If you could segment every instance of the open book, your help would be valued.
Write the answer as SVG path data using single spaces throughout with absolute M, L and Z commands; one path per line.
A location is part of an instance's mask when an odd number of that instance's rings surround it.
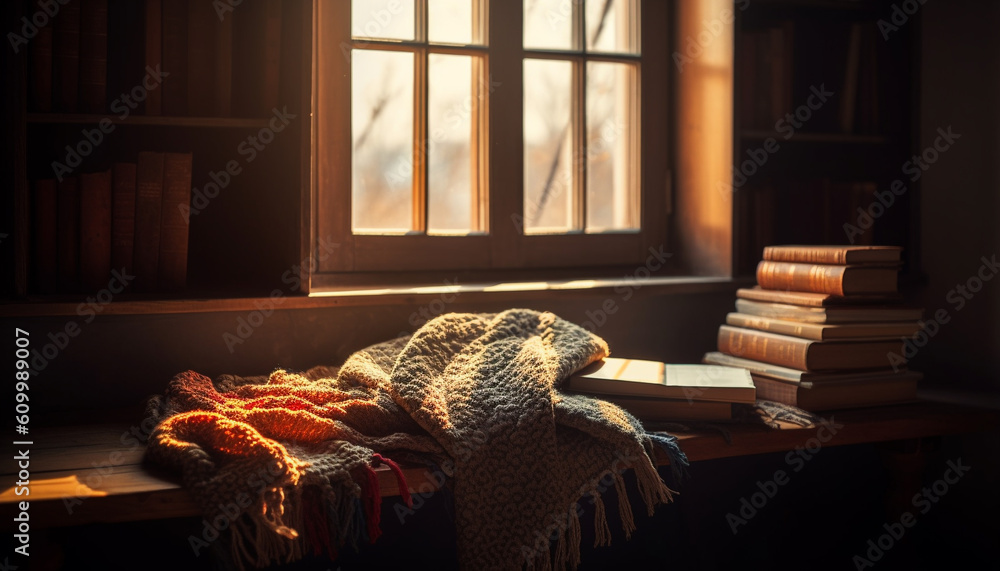
M 755 403 L 755 387 L 748 371 L 729 367 L 710 365 L 667 364 L 653 361 L 619 358 L 606 358 L 587 367 L 572 375 L 563 386 L 565 390 L 603 395 L 642 397 L 735 403 Z

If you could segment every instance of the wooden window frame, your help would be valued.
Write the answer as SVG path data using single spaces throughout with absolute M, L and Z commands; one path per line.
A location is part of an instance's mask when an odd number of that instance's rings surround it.
M 313 27 L 313 107 L 311 148 L 312 180 L 308 212 L 308 249 L 316 262 L 310 273 L 310 291 L 317 292 L 347 286 L 438 281 L 441 275 L 479 275 L 512 279 L 609 275 L 644 262 L 652 249 L 677 253 L 666 273 L 723 276 L 731 276 L 732 202 L 700 191 L 707 177 L 716 178 L 731 164 L 731 131 L 712 141 L 729 140 L 729 148 L 713 148 L 712 176 L 703 165 L 691 165 L 699 151 L 681 151 L 681 140 L 688 136 L 699 139 L 696 129 L 679 120 L 676 134 L 670 131 L 671 116 L 689 111 L 705 114 L 696 100 L 703 70 L 689 65 L 683 79 L 672 66 L 670 39 L 688 30 L 698 32 L 696 17 L 703 16 L 710 6 L 692 10 L 655 0 L 640 0 L 641 27 L 641 118 L 639 131 L 642 166 L 640 175 L 641 225 L 640 231 L 601 234 L 523 235 L 512 215 L 523 215 L 522 60 L 540 51 L 522 49 L 522 2 L 487 1 L 490 43 L 485 59 L 490 83 L 497 86 L 496 93 L 488 94 L 489 118 L 485 127 L 489 150 L 483 162 L 488 167 L 488 235 L 452 236 L 416 235 L 388 236 L 351 234 L 350 214 L 351 176 L 350 113 L 350 62 L 340 51 L 351 44 L 348 2 L 314 2 Z M 731 75 L 731 39 L 724 36 L 720 42 L 728 54 Z M 668 91 L 671 80 L 688 84 Z M 731 108 L 723 110 L 722 119 L 731 118 Z M 701 217 L 707 206 L 715 214 Z M 731 76 L 725 86 L 731 98 Z M 718 4 L 721 0 L 707 0 L 706 5 Z M 320 250 L 320 243 L 336 245 Z M 692 231 L 701 233 L 697 236 L 682 236 Z M 721 220 L 716 214 L 729 209 Z M 322 52 L 336 57 L 318 57 Z

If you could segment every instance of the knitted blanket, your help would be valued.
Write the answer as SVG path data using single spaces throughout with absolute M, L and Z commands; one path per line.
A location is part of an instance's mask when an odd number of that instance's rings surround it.
M 673 465 L 687 463 L 673 437 L 644 433 L 638 421 L 614 405 L 587 397 L 560 393 L 557 386 L 571 373 L 609 354 L 604 340 L 552 314 L 526 310 L 511 310 L 496 314 L 446 314 L 427 323 L 412 336 L 375 345 L 351 355 L 335 378 L 323 367 L 301 375 L 279 370 L 265 378 L 222 377 L 215 382 L 191 371 L 173 378 L 164 397 L 152 400 L 150 410 L 159 422 L 149 441 L 148 458 L 177 470 L 213 526 L 224 524 L 231 530 L 231 548 L 236 562 L 258 566 L 294 561 L 309 553 L 327 553 L 333 558 L 344 544 L 377 539 L 380 495 L 373 466 L 388 465 L 399 478 L 404 501 L 410 502 L 401 473 L 393 459 L 452 465 L 459 562 L 466 569 L 567 568 L 579 564 L 580 526 L 578 500 L 585 499 L 596 506 L 595 528 L 598 545 L 611 540 L 600 492 L 613 486 L 618 494 L 621 520 L 627 535 L 635 528 L 621 473 L 632 467 L 647 510 L 672 498 L 652 462 L 654 443 L 667 449 Z

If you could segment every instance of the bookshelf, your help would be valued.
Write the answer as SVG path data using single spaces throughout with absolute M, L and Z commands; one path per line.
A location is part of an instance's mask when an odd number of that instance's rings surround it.
M 59 59 L 67 56 L 60 34 L 66 34 L 61 11 L 48 24 L 50 40 L 35 35 L 18 53 L 3 54 L 4 77 L 14 77 L 3 95 L 4 143 L 9 158 L 3 165 L 1 232 L 10 236 L 0 242 L 0 261 L 6 269 L 0 283 L 0 302 L 40 307 L 94 294 L 83 287 L 44 291 L 38 287 L 33 226 L 37 181 L 55 178 L 55 162 L 64 162 L 90 131 L 104 129 L 100 143 L 92 145 L 67 177 L 107 171 L 120 163 L 136 163 L 140 152 L 190 154 L 192 199 L 199 192 L 210 197 L 190 215 L 187 251 L 187 277 L 185 287 L 115 295 L 115 302 L 136 302 L 147 308 L 166 300 L 266 297 L 276 288 L 286 288 L 281 276 L 304 258 L 301 225 L 303 201 L 308 197 L 309 118 L 311 17 L 308 3 L 274 0 L 237 7 L 220 17 L 209 2 L 168 2 L 161 0 L 71 0 L 83 12 L 106 9 L 106 49 L 97 51 L 106 55 L 101 101 L 84 103 L 82 78 L 75 105 L 53 84 L 51 103 L 38 100 L 47 83 L 63 84 Z M 170 61 L 176 70 L 123 114 L 120 97 L 142 83 L 157 48 L 164 71 Z M 35 0 L 20 0 L 3 6 L 4 21 L 18 22 L 39 10 Z M 39 81 L 39 52 L 46 52 L 46 41 L 51 42 L 52 77 Z M 208 190 L 234 161 L 238 170 L 218 192 Z M 81 38 L 77 58 L 86 60 L 86 40 Z M 79 36 L 87 36 L 85 16 L 80 18 Z M 154 106 L 151 95 L 159 90 L 160 102 Z M 85 74 L 82 60 L 77 73 Z M 282 118 L 276 123 L 274 109 Z
M 737 275 L 752 275 L 764 246 L 778 244 L 866 243 L 904 246 L 904 280 L 919 275 L 916 233 L 918 183 L 902 172 L 903 165 L 915 153 L 916 49 L 919 24 L 915 17 L 885 38 L 877 23 L 892 18 L 892 2 L 881 0 L 839 1 L 821 0 L 766 0 L 749 4 L 737 14 L 735 46 L 734 149 L 735 266 Z M 906 184 L 906 192 L 894 196 L 892 204 L 869 222 L 858 213 L 857 208 L 879 212 L 875 193 L 887 191 L 898 178 Z

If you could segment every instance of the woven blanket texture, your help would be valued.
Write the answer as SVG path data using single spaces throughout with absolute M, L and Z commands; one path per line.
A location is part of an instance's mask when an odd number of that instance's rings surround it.
M 380 492 L 374 468 L 385 464 L 395 472 L 407 503 L 406 482 L 394 459 L 451 465 L 459 562 L 463 569 L 562 569 L 579 565 L 581 533 L 576 503 L 583 498 L 594 503 L 597 544 L 608 544 L 611 536 L 601 496 L 601 480 L 613 483 L 626 536 L 635 528 L 622 474 L 626 467 L 634 469 L 638 490 L 650 514 L 657 504 L 670 501 L 672 492 L 659 477 L 653 460 L 654 446 L 666 450 L 674 467 L 687 463 L 673 436 L 646 433 L 637 420 L 615 405 L 588 397 L 558 392 L 558 385 L 573 372 L 608 355 L 608 345 L 597 336 L 550 313 L 515 309 L 495 314 L 442 314 L 410 336 L 374 345 L 350 356 L 334 377 L 333 369 L 318 367 L 300 375 L 279 369 L 267 377 L 222 376 L 215 381 L 190 371 L 175 376 L 164 396 L 151 399 L 149 412 L 158 422 L 147 448 L 148 459 L 177 471 L 210 522 L 229 517 L 232 556 L 239 565 L 262 567 L 324 553 L 334 558 L 344 545 L 376 540 L 379 534 Z M 228 509 L 239 498 L 250 505 L 235 519 Z

